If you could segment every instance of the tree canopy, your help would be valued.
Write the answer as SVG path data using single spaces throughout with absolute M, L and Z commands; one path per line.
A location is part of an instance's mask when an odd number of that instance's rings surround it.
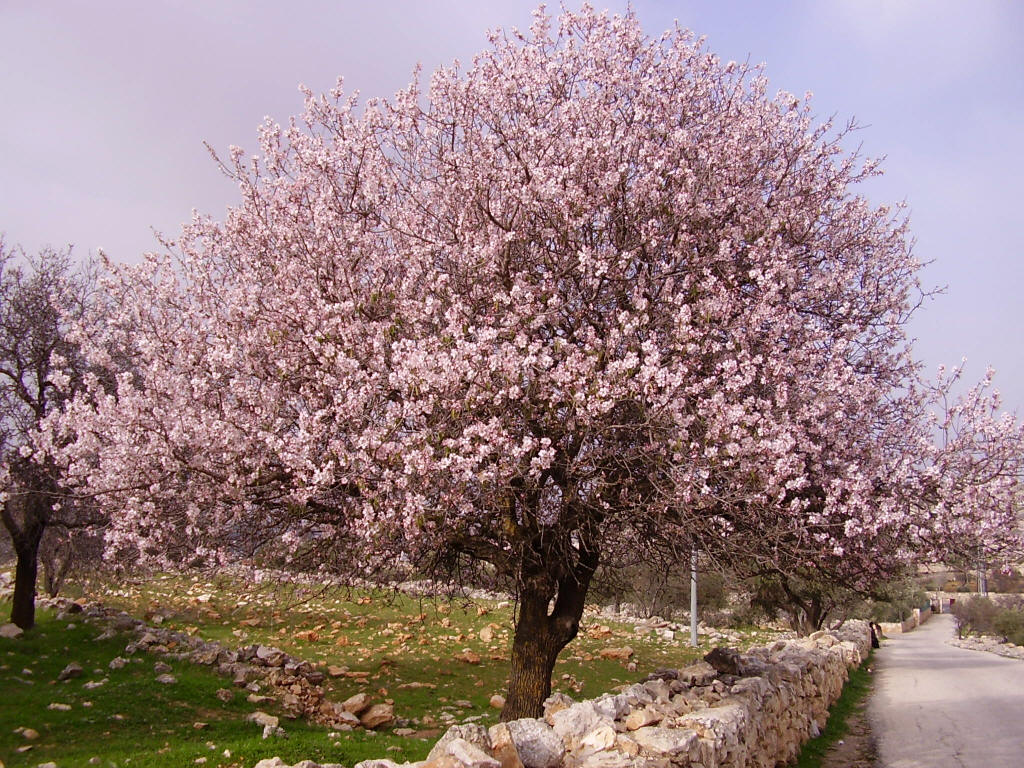
M 672 553 L 696 544 L 716 557 L 805 566 L 828 558 L 867 564 L 884 543 L 896 554 L 949 529 L 966 508 L 979 539 L 1009 545 L 1019 493 L 1019 430 L 1013 422 L 962 423 L 963 449 L 934 444 L 927 423 L 928 390 L 920 380 L 904 325 L 923 297 L 902 211 L 870 204 L 856 188 L 876 167 L 844 149 L 850 128 L 815 122 L 809 98 L 770 94 L 762 71 L 718 60 L 684 29 L 648 38 L 636 18 L 584 10 L 554 18 L 539 10 L 529 33 L 497 32 L 470 65 L 438 69 L 428 83 L 361 107 L 338 86 L 328 97 L 306 93 L 305 112 L 285 125 L 263 124 L 258 156 L 234 149 L 224 167 L 238 181 L 242 201 L 220 221 L 200 216 L 141 267 L 116 267 L 107 285 L 115 311 L 89 346 L 95 363 L 120 368 L 115 391 L 98 385 L 70 405 L 41 442 L 79 483 L 114 503 L 110 544 L 159 555 L 183 540 L 209 558 L 229 557 L 246 538 L 273 542 L 342 569 L 360 549 L 367 568 L 400 556 L 424 569 L 452 573 L 485 562 L 520 599 L 507 718 L 538 713 L 556 655 L 575 636 L 593 570 L 624 552 Z M 1004 457 L 987 475 L 978 465 L 982 454 Z

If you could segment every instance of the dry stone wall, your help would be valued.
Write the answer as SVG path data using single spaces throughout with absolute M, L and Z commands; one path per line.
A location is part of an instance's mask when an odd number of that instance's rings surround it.
M 476 724 L 454 726 L 437 742 L 425 761 L 399 765 L 386 759 L 363 761 L 354 768 L 769 768 L 794 760 L 802 744 L 820 731 L 853 666 L 859 665 L 870 651 L 870 631 L 866 622 L 848 622 L 840 631 L 816 633 L 807 638 L 784 640 L 743 653 L 725 648 L 715 649 L 700 663 L 678 670 L 660 670 L 644 681 L 592 700 L 577 702 L 560 693 L 547 700 L 543 719 L 525 719 L 495 725 L 488 729 Z M 278 757 L 259 762 L 255 768 L 286 768 Z M 302 768 L 316 768 L 316 764 L 305 761 Z

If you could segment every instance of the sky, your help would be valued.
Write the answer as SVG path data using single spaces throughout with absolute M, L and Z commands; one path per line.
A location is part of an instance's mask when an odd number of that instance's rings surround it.
M 499 0 L 292 0 L 288 3 L 232 0 L 101 0 L 50 2 L 0 0 L 0 234 L 28 250 L 72 244 L 80 256 L 102 249 L 117 261 L 137 261 L 144 252 L 160 249 L 154 231 L 175 235 L 194 209 L 219 217 L 237 198 L 236 187 L 221 174 L 203 143 L 225 156 L 230 145 L 255 148 L 256 127 L 267 115 L 280 122 L 301 111 L 300 83 L 320 93 L 344 76 L 346 90 L 387 98 L 409 82 L 418 63 L 425 73 L 485 49 L 487 29 L 529 25 L 535 2 Z M 723 59 L 764 63 L 773 89 L 813 94 L 816 115 L 859 122 L 858 139 L 866 156 L 884 157 L 885 175 L 861 190 L 875 203 L 907 202 L 925 286 L 944 289 L 918 310 L 910 328 L 926 371 L 966 361 L 965 380 L 977 381 L 991 364 L 1006 407 L 1024 417 L 1022 214 L 1024 188 L 1024 49 L 1014 31 L 1024 28 L 1024 3 L 1008 0 L 779 0 L 773 2 L 634 0 L 631 6 L 647 32 L 656 35 L 678 22 L 706 38 L 708 48 Z M 595 1 L 594 6 L 624 13 L 627 3 Z

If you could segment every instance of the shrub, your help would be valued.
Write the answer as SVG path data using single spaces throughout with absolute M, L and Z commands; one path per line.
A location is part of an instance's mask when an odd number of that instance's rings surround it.
M 958 637 L 971 633 L 985 634 L 994 632 L 993 622 L 1000 609 L 998 605 L 989 598 L 985 597 L 974 597 L 963 602 L 958 602 L 953 605 L 952 612 L 956 621 Z
M 1024 613 L 1011 608 L 1002 610 L 993 618 L 993 628 L 996 635 L 1003 637 L 1005 641 L 1020 645 L 1024 645 L 1020 640 L 1024 640 Z

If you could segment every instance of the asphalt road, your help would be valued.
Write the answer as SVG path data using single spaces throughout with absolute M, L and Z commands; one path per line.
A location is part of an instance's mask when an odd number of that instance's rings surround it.
M 944 642 L 955 634 L 952 616 L 936 615 L 913 632 L 888 639 L 875 656 L 875 687 L 867 711 L 877 743 L 881 768 L 1024 768 L 1024 661 L 1005 658 L 989 653 L 957 648 Z

